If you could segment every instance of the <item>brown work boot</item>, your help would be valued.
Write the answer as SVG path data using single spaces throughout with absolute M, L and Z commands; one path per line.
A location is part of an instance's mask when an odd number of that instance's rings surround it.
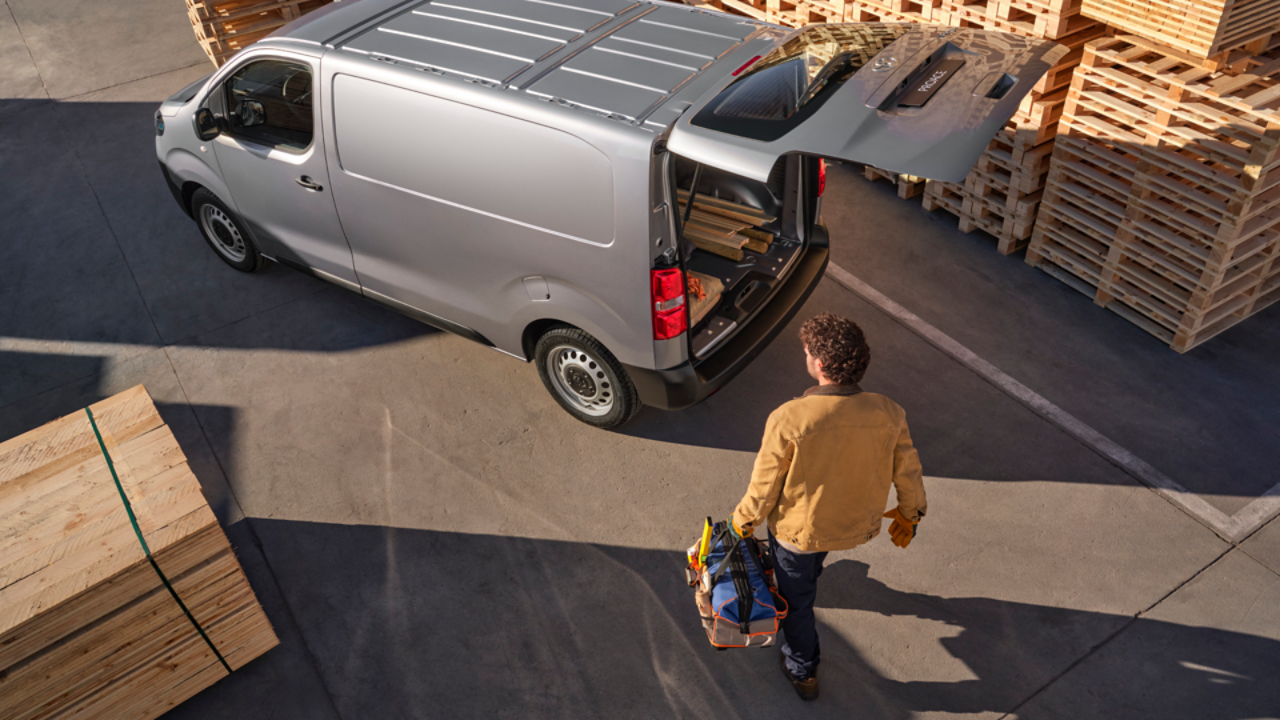
M 800 698 L 805 701 L 813 701 L 819 698 L 819 689 L 818 682 L 816 675 L 806 680 L 797 679 L 789 670 L 786 663 L 786 656 L 780 652 L 782 667 L 784 673 L 792 684 Z

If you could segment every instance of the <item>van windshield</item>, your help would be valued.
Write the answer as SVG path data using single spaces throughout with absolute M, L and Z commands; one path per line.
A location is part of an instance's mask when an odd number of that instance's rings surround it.
M 692 119 L 693 125 L 762 141 L 776 140 L 805 121 L 847 80 L 884 48 L 910 30 L 910 24 L 841 24 L 812 26 L 803 30 L 760 59 L 727 87 Z

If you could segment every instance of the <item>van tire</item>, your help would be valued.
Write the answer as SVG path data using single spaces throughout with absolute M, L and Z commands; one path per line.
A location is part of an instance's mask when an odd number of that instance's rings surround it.
M 242 220 L 211 192 L 201 187 L 192 194 L 191 205 L 192 215 L 204 239 L 221 259 L 236 270 L 249 273 L 261 271 L 267 264 L 267 260 L 259 251 Z
M 535 346 L 534 359 L 542 382 L 554 399 L 571 415 L 583 423 L 602 429 L 618 428 L 632 419 L 640 411 L 641 404 L 633 382 L 616 358 L 595 338 L 580 329 L 560 325 L 550 329 L 541 336 Z

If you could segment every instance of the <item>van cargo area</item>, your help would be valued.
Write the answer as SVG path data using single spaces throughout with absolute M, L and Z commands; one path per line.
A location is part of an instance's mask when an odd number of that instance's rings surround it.
M 805 163 L 801 157 L 793 155 L 780 157 L 767 181 L 763 183 L 676 157 L 674 182 L 678 202 L 681 256 L 688 283 L 690 357 L 695 364 L 747 324 L 792 270 L 805 245 L 803 211 L 799 206 L 801 169 Z M 696 180 L 697 185 L 689 208 L 690 191 Z

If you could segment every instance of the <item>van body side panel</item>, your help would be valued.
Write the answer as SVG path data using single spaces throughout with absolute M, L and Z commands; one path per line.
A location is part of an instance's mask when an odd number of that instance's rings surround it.
M 333 57 L 323 73 L 332 99 L 331 182 L 341 221 L 351 243 L 356 271 L 363 288 L 475 330 L 500 349 L 523 357 L 521 337 L 527 322 L 549 318 L 576 325 L 598 337 L 623 362 L 653 367 L 649 323 L 644 211 L 647 197 L 647 152 L 634 152 L 622 161 L 640 167 L 624 172 L 604 150 L 571 133 L 526 118 L 538 114 L 514 107 L 484 108 L 458 100 L 475 86 L 456 88 L 461 82 L 365 61 Z M 522 281 L 531 276 L 546 278 L 551 299 L 534 301 Z M 616 150 L 619 144 L 606 141 L 605 150 Z M 625 175 L 637 175 L 636 181 L 618 180 Z M 619 237 L 619 228 L 635 228 Z
M 200 153 L 191 151 L 175 142 L 173 148 L 159 147 L 158 153 L 172 180 L 180 189 L 183 183 L 193 182 L 207 189 L 231 208 L 238 210 L 226 185 L 222 179 L 216 158 L 209 152 Z M 173 131 L 167 131 L 165 135 L 178 134 Z M 163 138 L 157 138 L 158 146 Z M 190 207 L 183 210 L 190 213 Z

